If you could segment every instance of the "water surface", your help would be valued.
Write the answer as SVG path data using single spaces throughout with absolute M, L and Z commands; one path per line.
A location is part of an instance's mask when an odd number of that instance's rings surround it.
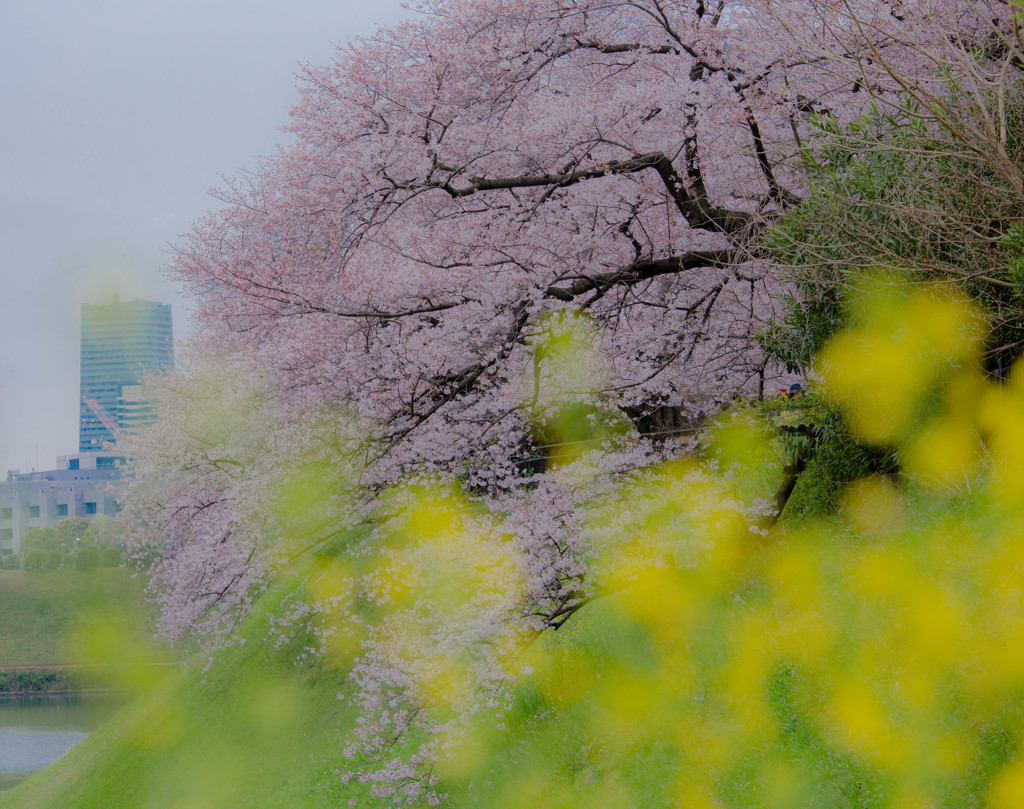
M 124 704 L 125 698 L 121 695 L 84 695 L 29 697 L 0 701 L 0 791 L 10 788 L 35 771 L 52 763 L 83 739 Z

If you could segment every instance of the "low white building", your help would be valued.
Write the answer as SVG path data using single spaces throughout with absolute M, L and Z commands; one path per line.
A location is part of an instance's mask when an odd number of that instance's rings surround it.
M 56 470 L 25 472 L 14 470 L 8 471 L 7 480 L 0 483 L 0 556 L 19 552 L 25 532 L 34 527 L 54 526 L 62 520 L 72 517 L 92 518 L 101 514 L 113 517 L 119 509 L 116 499 L 116 489 L 122 474 L 124 456 L 116 452 L 98 451 L 59 456 Z

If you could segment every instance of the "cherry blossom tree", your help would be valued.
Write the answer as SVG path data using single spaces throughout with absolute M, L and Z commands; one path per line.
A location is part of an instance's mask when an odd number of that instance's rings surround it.
M 870 103 L 916 92 L 938 94 L 944 47 L 967 43 L 930 22 L 933 2 L 724 0 L 438 0 L 424 5 L 419 17 L 341 50 L 335 65 L 308 68 L 289 127 L 295 141 L 219 191 L 223 207 L 196 224 L 177 250 L 172 268 L 198 302 L 198 354 L 221 359 L 198 383 L 174 380 L 164 388 L 165 416 L 134 445 L 137 473 L 127 500 L 143 544 L 162 546 L 157 576 L 168 606 L 166 629 L 176 635 L 203 624 L 227 630 L 278 566 L 339 541 L 370 570 L 295 606 L 294 619 L 319 622 L 325 653 L 347 636 L 363 651 L 352 666 L 365 716 L 354 753 L 376 759 L 361 772 L 387 795 L 414 784 L 460 722 L 494 705 L 518 650 L 539 632 L 559 627 L 594 596 L 624 583 L 599 560 L 639 552 L 692 568 L 714 554 L 720 524 L 734 538 L 756 530 L 764 505 L 717 488 L 706 470 L 654 474 L 650 490 L 690 509 L 687 541 L 654 550 L 630 546 L 631 526 L 649 523 L 654 505 L 616 500 L 617 481 L 678 450 L 692 420 L 740 394 L 761 395 L 779 376 L 751 338 L 773 317 L 778 281 L 762 245 L 767 227 L 802 200 L 796 159 L 815 113 L 852 121 Z M 982 0 L 949 4 L 960 32 L 1015 31 L 1010 13 L 989 21 Z M 430 493 L 456 484 L 471 493 L 425 513 L 410 476 Z M 381 767 L 408 727 L 428 730 L 428 741 Z M 429 558 L 466 586 L 458 599 L 434 580 Z M 428 719 L 423 707 L 442 691 L 447 717 Z M 369 625 L 365 605 L 390 616 Z
M 749 4 L 504 2 L 431 4 L 425 16 L 342 52 L 335 66 L 309 69 L 290 127 L 297 142 L 222 192 L 226 207 L 199 224 L 180 250 L 174 267 L 199 299 L 201 323 L 223 345 L 256 352 L 291 396 L 353 404 L 376 438 L 375 461 L 385 481 L 426 463 L 486 477 L 509 473 L 509 460 L 523 453 L 544 414 L 527 415 L 531 356 L 546 312 L 585 312 L 598 325 L 593 339 L 610 364 L 600 389 L 585 395 L 643 416 L 664 405 L 705 411 L 741 391 L 757 393 L 771 372 L 749 338 L 771 313 L 767 266 L 758 260 L 757 240 L 767 220 L 798 199 L 789 168 L 799 96 L 832 90 L 809 79 L 796 90 L 786 78 L 787 53 L 768 38 L 743 35 L 743 18 L 763 10 Z
M 203 383 L 197 400 L 184 385 L 166 392 L 177 416 L 141 442 L 135 502 L 153 541 L 171 534 L 174 550 L 165 562 L 178 630 L 188 629 L 215 604 L 246 603 L 245 592 L 268 566 L 262 551 L 277 533 L 250 526 L 293 453 L 268 424 L 302 424 L 327 407 L 342 408 L 362 436 L 359 482 L 371 493 L 412 473 L 454 474 L 496 497 L 550 464 L 564 444 L 635 432 L 624 416 L 652 435 L 646 444 L 615 444 L 627 459 L 666 447 L 698 417 L 739 393 L 761 393 L 775 374 L 750 337 L 772 314 L 772 276 L 758 245 L 765 226 L 799 197 L 791 166 L 804 110 L 822 102 L 841 107 L 850 88 L 811 67 L 771 26 L 790 25 L 769 3 L 442 2 L 425 6 L 420 18 L 341 50 L 336 65 L 309 68 L 290 126 L 296 141 L 220 191 L 224 207 L 198 223 L 179 248 L 172 268 L 198 300 L 201 353 L 224 357 L 269 392 L 252 433 L 266 437 L 261 445 L 191 425 L 193 411 L 233 405 Z M 568 323 L 585 335 L 589 353 L 553 363 Z M 175 488 L 143 491 L 153 479 Z M 565 433 L 566 413 L 574 414 L 577 428 Z M 152 505 L 161 518 L 144 518 Z

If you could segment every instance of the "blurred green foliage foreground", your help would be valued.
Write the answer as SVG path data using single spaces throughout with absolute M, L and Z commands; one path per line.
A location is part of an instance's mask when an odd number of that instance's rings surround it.
M 745 478 L 758 477 L 775 456 L 770 429 L 734 419 L 717 438 L 718 462 L 678 461 L 618 493 L 617 508 L 632 508 L 634 532 L 609 558 L 594 560 L 607 586 L 557 631 L 545 631 L 515 653 L 518 677 L 505 686 L 505 707 L 478 715 L 441 747 L 430 776 L 437 798 L 452 806 L 535 809 L 539 807 L 772 807 L 1024 807 L 1024 373 L 1018 368 L 1005 384 L 986 378 L 979 369 L 986 324 L 969 302 L 946 290 L 881 273 L 868 277 L 851 294 L 848 324 L 816 360 L 820 395 L 842 408 L 857 439 L 894 450 L 902 465 L 901 480 L 869 476 L 845 489 L 839 515 L 751 529 L 734 494 Z M 207 668 L 199 666 L 164 684 L 53 767 L 0 798 L 1 807 L 311 807 L 373 804 L 372 785 L 345 776 L 361 764 L 343 757 L 356 721 L 347 674 L 360 645 L 337 642 L 328 654 L 304 654 L 322 637 L 351 638 L 322 611 L 306 629 L 275 630 L 274 611 L 295 594 L 321 601 L 353 584 L 351 564 L 340 555 L 324 555 L 266 594 L 242 631 L 247 643 L 219 651 Z M 425 493 L 405 542 L 419 561 L 447 558 L 439 543 L 469 506 L 454 493 Z M 418 681 L 424 710 L 444 717 L 466 701 L 468 661 L 439 647 Z M 708 552 L 693 566 L 664 553 L 675 532 L 694 529 L 695 511 Z M 432 594 L 403 591 L 400 553 L 377 570 L 380 587 L 394 586 L 396 608 Z M 479 581 L 463 580 L 443 593 L 446 605 L 458 611 L 462 590 L 503 584 L 483 571 Z M 420 740 L 396 739 L 394 753 Z M 691 481 L 687 488 L 665 484 L 673 478 Z

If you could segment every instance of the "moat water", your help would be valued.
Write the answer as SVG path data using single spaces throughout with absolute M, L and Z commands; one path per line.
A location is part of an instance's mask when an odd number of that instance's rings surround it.
M 116 694 L 81 694 L 64 696 L 28 697 L 0 701 L 0 791 L 9 789 L 36 771 L 53 763 L 110 717 L 125 704 L 124 696 Z

